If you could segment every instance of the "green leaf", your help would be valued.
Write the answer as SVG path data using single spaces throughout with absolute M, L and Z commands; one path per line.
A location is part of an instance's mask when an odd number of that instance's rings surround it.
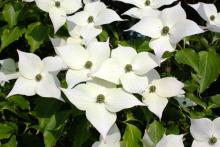
M 72 138 L 71 139 L 73 142 L 73 146 L 79 147 L 83 146 L 84 143 L 92 136 L 94 135 L 90 132 L 90 130 L 91 126 L 89 122 L 88 122 L 86 118 L 82 117 L 78 117 L 74 123 L 75 125 L 75 127 L 71 127 L 72 130 L 70 130 L 68 136 Z
M 16 137 L 14 134 L 7 143 L 1 145 L 1 147 L 17 147 L 17 142 Z
M 44 41 L 47 37 L 48 33 L 47 27 L 40 23 L 41 22 L 35 22 L 37 23 L 33 23 L 29 25 L 26 32 L 25 37 L 27 39 L 30 46 L 30 51 L 33 52 L 37 50 L 40 46 L 41 45 L 42 45 Z
M 163 136 L 165 132 L 165 129 L 161 123 L 155 120 L 149 125 L 148 132 L 151 139 L 154 144 L 157 144 L 158 142 Z
M 207 106 L 205 102 L 203 102 L 200 98 L 196 97 L 193 93 L 189 93 L 185 96 L 191 100 L 205 109 L 206 109 Z
M 22 96 L 17 95 L 15 96 L 11 96 L 9 99 L 15 104 L 23 110 L 29 109 L 30 108 L 30 104 L 28 100 L 27 100 Z
M 44 138 L 44 142 L 46 147 L 49 147 L 54 146 L 61 135 L 63 133 L 61 133 L 66 123 L 66 121 L 68 118 L 70 114 L 70 111 L 60 111 L 62 112 L 58 112 L 49 119 L 47 123 L 43 134 Z
M 10 4 L 6 4 L 4 7 L 2 12 L 3 16 L 3 17 L 7 22 L 9 26 L 9 28 L 11 28 L 17 24 L 17 20 L 18 16 L 21 11 L 21 5 L 19 5 L 15 3 L 14 5 Z
M 107 31 L 103 30 L 102 31 L 102 32 L 98 37 L 101 42 L 107 41 L 108 37 L 108 35 Z
M 6 29 L 8 28 L 4 29 L 4 30 L 1 37 L 1 45 L 0 52 L 6 47 L 10 44 L 17 40 L 24 34 L 25 30 L 24 28 L 14 27 L 16 28 L 10 29 Z
M 124 146 L 125 147 L 140 147 L 142 146 L 141 139 L 141 131 L 135 126 L 131 124 L 127 124 L 124 135 L 123 134 L 123 139 L 122 143 Z
M 199 92 L 201 93 L 205 91 L 211 84 L 212 83 L 217 80 L 218 77 L 220 72 L 220 67 L 219 69 L 220 61 L 220 56 L 215 53 L 211 51 L 207 52 L 205 51 L 203 51 L 199 53 L 199 74 L 200 80 L 198 81 L 200 85 L 200 87 Z
M 211 97 L 212 102 L 218 106 L 220 106 L 220 94 L 218 94 Z
M 6 139 L 10 137 L 17 129 L 17 126 L 15 124 L 11 123 L 0 123 L 0 139 Z
M 185 49 L 178 51 L 175 56 L 175 58 L 178 63 L 185 64 L 191 66 L 198 74 L 199 70 L 199 57 L 197 53 L 192 49 Z

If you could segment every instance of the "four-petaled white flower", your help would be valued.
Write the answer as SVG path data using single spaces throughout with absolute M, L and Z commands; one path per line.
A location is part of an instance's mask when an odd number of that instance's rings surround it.
M 121 135 L 119 130 L 116 124 L 115 123 L 109 131 L 105 139 L 105 141 L 102 137 L 101 135 L 100 137 L 100 141 L 96 141 L 92 146 L 93 147 L 120 147 L 120 143 Z
M 80 45 L 79 44 L 71 45 L 72 44 L 61 46 L 56 48 L 58 54 L 63 60 L 69 68 L 66 75 L 66 80 L 69 88 L 73 87 L 77 84 L 81 82 L 89 80 L 95 72 L 99 69 L 101 65 L 105 60 L 109 58 L 110 54 L 109 40 L 105 42 L 92 42 L 88 45 L 86 49 Z
M 18 94 L 29 96 L 33 96 L 33 95 L 37 94 L 43 97 L 47 97 L 56 98 L 60 100 L 62 100 L 61 98 L 61 94 L 60 89 L 56 86 L 58 86 L 58 79 L 57 79 L 53 76 L 53 72 L 56 72 L 60 70 L 61 66 L 61 64 L 59 67 L 59 63 L 53 63 L 51 64 L 52 57 L 48 57 L 42 60 L 37 56 L 31 53 L 27 53 L 20 51 L 18 51 L 19 59 L 18 65 L 19 69 L 19 76 L 15 83 L 14 87 L 8 95 L 8 97 L 13 95 Z
M 191 122 L 190 131 L 194 139 L 195 139 L 192 144 L 192 147 L 219 147 L 220 145 L 220 118 L 216 118 L 216 119 L 212 121 L 207 118 L 202 118 L 200 119 L 191 119 Z
M 158 65 L 156 61 L 156 57 L 152 54 L 147 52 L 143 52 L 137 53 L 135 49 L 128 47 L 119 46 L 118 48 L 112 50 L 111 57 L 110 59 L 106 60 L 98 71 L 93 75 L 99 78 L 103 79 L 116 84 L 122 84 L 123 88 L 127 91 L 131 93 L 141 93 L 147 88 L 148 82 L 148 78 L 146 74 L 154 68 L 158 66 Z
M 0 60 L 0 85 L 3 86 L 4 86 L 5 82 L 8 82 L 10 80 L 17 79 L 18 75 L 19 75 L 17 71 L 16 72 L 17 68 L 17 65 L 13 59 L 9 58 L 2 60 Z
M 65 24 L 66 20 L 66 16 L 67 14 L 71 14 L 77 11 L 78 9 L 82 7 L 82 3 L 81 0 L 35 0 L 36 3 L 38 7 L 42 10 L 46 12 L 48 12 L 54 27 L 54 32 L 56 33 L 59 29 L 59 28 Z
M 135 6 L 137 7 L 135 7 L 130 9 L 123 14 L 128 15 L 132 17 L 141 19 L 142 18 L 146 16 L 158 16 L 160 13 L 159 9 L 158 11 L 157 9 L 164 5 L 168 5 L 172 3 L 177 0 L 116 0 L 119 1 L 126 3 L 131 4 Z
M 140 105 L 141 106 L 143 105 L 136 97 L 131 94 L 127 93 L 120 88 L 116 88 L 116 86 L 112 84 L 108 83 L 104 83 L 104 81 L 100 80 L 96 81 L 92 81 L 88 82 L 85 84 L 81 84 L 77 85 L 74 89 L 61 89 L 70 101 L 72 103 L 79 109 L 85 111 L 86 111 L 86 117 L 102 136 L 105 141 L 106 137 L 106 136 L 113 124 L 115 123 L 116 119 L 116 112 L 129 108 Z
M 102 2 L 96 1 L 98 2 L 94 2 L 85 4 L 84 10 L 77 13 L 71 16 L 67 17 L 68 21 L 69 21 L 81 27 L 80 33 L 82 37 L 86 40 L 90 40 L 92 39 L 101 33 L 102 31 L 101 25 L 107 24 L 111 23 L 115 21 L 122 21 L 122 20 L 118 14 L 113 10 L 107 8 L 105 4 Z
M 191 7 L 195 9 L 204 20 L 206 20 L 207 24 L 205 25 L 207 25 L 207 29 L 208 29 L 214 32 L 219 32 L 220 34 L 220 13 L 217 12 L 217 9 L 215 5 L 213 4 L 207 4 L 202 2 L 198 2 L 200 3 L 190 5 Z
M 196 23 L 190 20 L 186 19 L 186 14 L 182 7 L 179 4 L 175 6 L 170 8 L 164 9 L 158 17 L 145 17 L 132 27 L 129 29 L 135 31 L 142 34 L 143 35 L 148 36 L 152 38 L 149 44 L 149 45 L 154 51 L 160 61 L 164 52 L 168 51 L 171 52 L 175 50 L 176 46 L 177 43 L 185 37 L 188 36 L 200 33 L 204 32 L 203 31 Z
M 165 78 L 154 80 L 149 84 L 147 90 L 142 94 L 143 96 L 143 101 L 148 107 L 151 112 L 152 112 L 161 119 L 163 111 L 166 106 L 168 102 L 168 98 L 171 97 L 177 96 L 185 93 L 184 92 L 182 89 L 184 86 L 184 84 L 176 79 L 176 78 L 171 77 L 167 77 Z

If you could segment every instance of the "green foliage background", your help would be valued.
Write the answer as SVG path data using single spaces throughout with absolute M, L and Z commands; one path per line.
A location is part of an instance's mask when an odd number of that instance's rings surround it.
M 175 99 L 171 98 L 168 105 L 164 111 L 162 121 L 156 117 L 145 107 L 138 107 L 123 111 L 117 114 L 118 116 L 117 125 L 119 126 L 122 136 L 122 143 L 127 147 L 138 147 L 142 146 L 141 140 L 145 129 L 148 129 L 151 138 L 155 144 L 159 141 L 164 133 L 169 134 L 186 134 L 184 143 L 186 147 L 191 146 L 192 138 L 189 132 L 190 122 L 190 118 L 196 118 L 207 117 L 212 119 L 220 116 L 220 80 L 219 76 L 220 72 L 220 34 L 207 31 L 200 35 L 188 37 L 183 41 L 178 44 L 177 51 L 173 53 L 168 53 L 165 55 L 168 59 L 158 70 L 162 77 L 171 76 L 175 76 L 185 84 L 186 97 L 195 102 L 198 106 L 186 108 L 180 107 Z M 99 134 L 86 119 L 84 112 L 77 110 L 66 98 L 66 103 L 61 102 L 54 99 L 43 98 L 38 96 L 29 97 L 21 96 L 14 96 L 7 99 L 5 98 L 13 86 L 13 81 L 0 88 L 0 147 L 13 147 L 17 146 L 22 147 L 51 147 L 55 146 L 60 147 L 88 147 L 99 138 Z M 49 36 L 54 37 L 53 28 L 50 20 L 48 14 L 38 9 L 34 3 L 25 3 L 18 0 L 0 0 L 0 58 L 2 59 L 10 57 L 18 61 L 16 49 L 35 53 L 42 58 L 51 55 L 55 55 L 53 47 L 49 40 Z M 122 17 L 131 20 L 126 23 L 122 22 L 104 26 L 104 30 L 98 38 L 102 41 L 110 37 L 111 47 L 113 48 L 120 44 L 134 47 L 138 52 L 143 51 L 153 51 L 148 47 L 149 38 L 144 37 L 140 37 L 136 34 L 131 35 L 124 31 L 138 21 L 126 16 Z M 188 18 L 194 20 L 200 25 L 206 24 L 193 9 L 186 5 L 187 2 L 194 3 L 199 2 L 196 0 L 183 0 L 182 5 L 186 11 Z M 103 1 L 111 8 L 115 10 L 120 14 L 131 7 L 131 6 L 109 0 Z M 66 26 L 63 26 L 55 36 L 64 37 L 69 36 Z M 60 73 L 59 78 L 63 86 L 65 86 L 64 77 L 65 73 Z M 215 3 L 218 9 L 220 7 L 220 2 L 216 0 L 215 1 L 209 0 L 208 2 Z

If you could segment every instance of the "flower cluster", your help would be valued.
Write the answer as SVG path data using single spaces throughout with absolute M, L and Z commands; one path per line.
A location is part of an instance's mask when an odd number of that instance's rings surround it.
M 53 56 L 47 57 L 42 60 L 37 55 L 17 50 L 19 58 L 18 65 L 11 59 L 8 59 L 0 61 L 1 66 L 0 73 L 0 84 L 2 85 L 12 79 L 17 79 L 13 88 L 8 95 L 8 97 L 19 94 L 21 95 L 30 96 L 37 94 L 42 97 L 46 97 L 55 98 L 65 102 L 60 93 L 63 92 L 70 102 L 80 110 L 85 111 L 86 117 L 101 135 L 100 140 L 94 143 L 93 147 L 103 146 L 116 147 L 120 146 L 121 135 L 116 123 L 117 117 L 116 113 L 125 109 L 136 107 L 141 107 L 148 109 L 160 119 L 162 118 L 163 112 L 171 97 L 184 97 L 184 84 L 175 77 L 160 77 L 160 74 L 156 70 L 166 58 L 162 58 L 165 52 L 171 52 L 175 51 L 177 44 L 183 39 L 188 36 L 203 33 L 206 29 L 220 33 L 220 18 L 214 5 L 210 4 L 200 3 L 191 6 L 196 10 L 207 23 L 207 27 L 201 27 L 193 21 L 188 19 L 184 10 L 179 3 L 172 7 L 159 10 L 161 6 L 172 4 L 175 0 L 117 0 L 125 3 L 132 4 L 134 7 L 123 13 L 140 20 L 127 31 L 134 31 L 150 38 L 149 46 L 153 49 L 154 53 L 144 51 L 138 52 L 132 47 L 119 45 L 115 49 L 110 48 L 109 38 L 106 42 L 101 42 L 96 38 L 102 31 L 102 26 L 117 21 L 128 21 L 123 19 L 113 10 L 108 8 L 103 2 L 97 1 L 84 1 L 84 5 L 80 0 L 22 0 L 28 2 L 35 1 L 36 5 L 42 10 L 48 13 L 53 25 L 55 34 L 66 22 L 70 37 L 65 39 L 59 38 L 50 38 L 57 55 Z M 192 146 L 199 147 L 220 146 L 218 139 L 220 139 L 219 117 L 212 122 L 206 118 L 197 120 L 192 118 L 190 130 L 194 140 Z M 162 139 L 156 144 L 150 141 L 147 130 L 143 138 L 143 143 L 147 146 L 166 147 L 183 146 L 184 135 L 164 135 Z M 60 71 L 66 71 L 66 78 L 67 88 L 61 88 L 59 80 L 57 76 Z M 194 105 L 190 100 L 190 106 Z M 176 99 L 181 102 L 181 98 Z

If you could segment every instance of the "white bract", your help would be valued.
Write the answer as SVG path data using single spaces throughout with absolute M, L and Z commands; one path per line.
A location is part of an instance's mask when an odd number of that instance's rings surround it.
M 105 141 L 102 137 L 101 135 L 100 137 L 100 141 L 96 141 L 92 146 L 93 147 L 120 147 L 120 143 L 121 135 L 119 130 L 116 124 L 115 123 L 109 131 L 105 139 Z
M 59 29 L 59 28 L 65 24 L 66 20 L 66 16 L 67 14 L 71 14 L 75 12 L 80 8 L 82 7 L 82 3 L 81 0 L 35 0 L 36 3 L 39 8 L 44 11 L 49 13 L 49 15 L 54 27 L 54 32 L 56 33 Z
M 219 147 L 220 145 L 220 118 L 216 118 L 216 119 L 212 121 L 207 118 L 202 118 L 200 119 L 191 119 L 191 122 L 190 131 L 194 139 L 195 139 L 192 144 L 192 147 Z
M 111 23 L 115 21 L 122 21 L 122 20 L 118 14 L 113 10 L 107 8 L 105 4 L 102 2 L 96 1 L 98 2 L 86 3 L 84 9 L 84 10 L 77 13 L 67 18 L 68 20 L 69 21 L 81 27 L 80 34 L 85 40 L 90 40 L 92 39 L 101 33 L 102 31 L 101 25 L 107 24 Z
M 215 32 L 220 32 L 220 13 L 217 12 L 217 9 L 215 5 L 213 4 L 207 4 L 202 2 L 198 2 L 200 3 L 190 5 L 191 7 L 195 9 L 204 20 L 206 20 L 207 24 L 207 28 L 212 31 Z
M 63 60 L 69 68 L 66 75 L 66 80 L 69 88 L 73 87 L 77 84 L 81 82 L 89 80 L 93 75 L 99 69 L 101 65 L 105 60 L 109 58 L 110 54 L 109 40 L 105 42 L 92 42 L 88 45 L 86 49 L 80 45 L 79 44 L 71 45 L 72 44 L 61 46 L 56 48 L 58 54 Z
M 162 139 L 157 143 L 156 147 L 184 147 L 183 140 L 183 135 L 164 135 Z
M 149 45 L 154 51 L 160 61 L 164 52 L 168 51 L 171 52 L 175 50 L 176 46 L 177 43 L 185 37 L 188 36 L 200 33 L 204 32 L 203 31 L 196 23 L 190 20 L 186 19 L 186 14 L 182 7 L 179 4 L 175 6 L 170 8 L 164 9 L 158 17 L 145 17 L 132 27 L 129 29 L 135 31 L 144 35 L 152 38 L 149 44 Z
M 4 86 L 5 82 L 8 82 L 10 80 L 17 79 L 18 75 L 19 75 L 17 71 L 16 72 L 17 68 L 17 65 L 13 59 L 9 58 L 2 60 L 0 60 L 0 85 L 3 86 Z
M 141 19 L 142 18 L 146 16 L 158 16 L 160 13 L 159 9 L 158 11 L 157 9 L 164 5 L 168 5 L 172 3 L 177 0 L 116 0 L 119 1 L 126 3 L 131 4 L 135 6 L 137 7 L 135 7 L 130 9 L 123 14 L 128 15 L 132 17 Z
M 89 38 L 86 36 L 84 36 L 88 34 L 80 33 L 84 31 L 83 29 L 85 28 L 83 27 L 70 22 L 68 22 L 67 25 L 68 31 L 71 37 L 69 38 L 72 38 L 68 40 L 71 42 L 73 42 L 73 41 L 77 43 L 77 42 L 83 45 L 87 45 L 92 41 L 97 41 L 96 36 L 90 37 Z
M 36 94 L 37 94 L 43 97 L 47 97 L 56 98 L 60 100 L 62 100 L 61 98 L 61 94 L 60 89 L 57 87 L 58 85 L 56 78 L 51 74 L 60 70 L 61 64 L 59 67 L 59 63 L 53 63 L 54 60 L 49 57 L 45 58 L 42 62 L 41 59 L 37 56 L 31 53 L 27 53 L 20 51 L 18 51 L 19 59 L 18 65 L 19 69 L 19 76 L 15 83 L 14 87 L 8 95 L 8 97 L 13 96 L 11 95 L 19 94 L 28 96 L 32 96 Z M 50 61 L 53 60 L 52 62 Z
M 157 62 L 156 61 L 156 57 L 152 54 L 147 52 L 143 52 L 137 53 L 135 49 L 128 47 L 119 46 L 118 48 L 112 50 L 111 57 L 110 59 L 106 60 L 101 67 L 95 74 L 96 77 L 103 79 L 116 84 L 122 84 L 123 88 L 127 91 L 131 93 L 141 93 L 147 88 L 148 82 L 148 78 L 146 74 L 154 68 L 158 66 Z
M 165 78 L 154 80 L 149 84 L 147 89 L 146 90 L 143 94 L 143 101 L 148 107 L 151 112 L 152 112 L 161 119 L 163 111 L 166 106 L 168 102 L 168 98 L 171 97 L 177 96 L 185 93 L 184 92 L 182 89 L 184 86 L 184 84 L 176 79 L 176 78 L 171 77 L 167 77 Z
M 106 137 L 106 136 L 113 124 L 115 123 L 116 119 L 116 112 L 129 108 L 140 105 L 143 105 L 136 97 L 128 93 L 127 93 L 120 88 L 115 88 L 115 85 L 113 85 L 109 83 L 103 83 L 104 81 L 91 81 L 84 84 L 80 84 L 75 87 L 76 88 L 70 89 L 62 89 L 62 90 L 70 101 L 72 103 L 79 109 L 85 111 L 86 111 L 86 117 L 102 136 L 105 141 Z
M 184 147 L 183 140 L 183 136 L 185 135 L 174 135 L 172 134 L 168 135 L 164 135 L 159 142 L 155 145 L 152 141 L 147 131 L 146 130 L 142 140 L 143 144 L 143 147 Z

